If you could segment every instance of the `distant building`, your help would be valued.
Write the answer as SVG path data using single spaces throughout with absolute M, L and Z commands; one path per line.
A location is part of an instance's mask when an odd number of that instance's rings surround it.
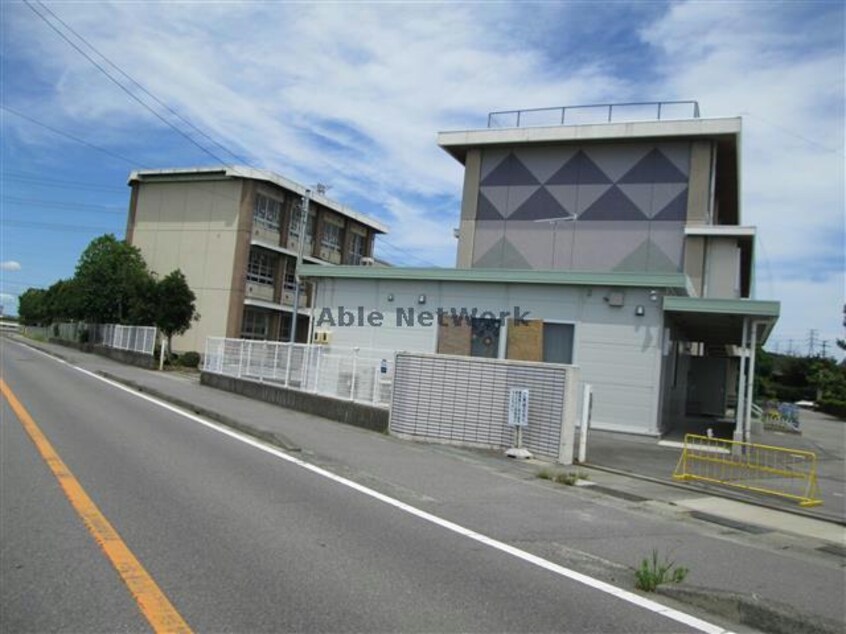
M 487 129 L 440 133 L 437 143 L 465 167 L 456 270 L 305 267 L 304 274 L 317 283 L 315 308 L 361 305 L 391 316 L 382 326 L 333 327 L 325 336 L 336 344 L 576 364 L 597 393 L 594 421 L 599 428 L 657 435 L 679 428 L 683 421 L 712 422 L 723 430 L 737 422 L 737 437 L 745 435 L 751 380 L 740 359 L 754 359 L 754 345 L 763 343 L 778 317 L 779 303 L 753 300 L 755 228 L 741 225 L 740 192 L 740 118 L 702 119 L 694 101 L 491 113 Z M 479 314 L 469 322 L 395 324 L 392 315 L 400 309 L 479 308 Z M 530 312 L 527 324 L 518 325 L 512 317 L 495 315 L 516 307 Z
M 132 189 L 126 235 L 127 241 L 140 249 L 151 270 L 162 276 L 179 267 L 196 295 L 200 320 L 184 335 L 173 340 L 176 350 L 203 350 L 207 336 L 279 340 L 288 340 L 293 320 L 296 258 L 300 244 L 301 200 L 307 188 L 271 172 L 239 167 L 140 170 L 130 174 L 129 183 Z M 324 265 L 359 265 L 364 258 L 372 258 L 375 235 L 387 232 L 384 225 L 313 191 L 304 242 L 304 261 Z M 298 309 L 298 340 L 305 341 L 308 335 L 310 288 L 304 289 Z

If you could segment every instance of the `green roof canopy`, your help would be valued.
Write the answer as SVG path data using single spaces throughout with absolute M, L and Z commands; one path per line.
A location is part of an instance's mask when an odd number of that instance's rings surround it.
M 636 287 L 677 289 L 686 294 L 688 287 L 688 278 L 681 273 L 584 272 L 580 271 L 497 269 L 418 268 L 400 267 L 336 266 L 304 265 L 300 268 L 300 275 L 305 278 L 404 280 L 427 281 L 498 283 Z

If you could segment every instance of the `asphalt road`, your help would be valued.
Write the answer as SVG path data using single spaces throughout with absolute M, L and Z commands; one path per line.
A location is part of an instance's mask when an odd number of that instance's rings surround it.
M 1 375 L 84 489 L 194 631 L 422 631 L 696 632 L 666 616 L 560 575 L 474 539 L 227 436 L 18 345 L 3 344 Z M 132 596 L 70 504 L 5 398 L 0 436 L 0 631 L 137 631 L 150 629 Z

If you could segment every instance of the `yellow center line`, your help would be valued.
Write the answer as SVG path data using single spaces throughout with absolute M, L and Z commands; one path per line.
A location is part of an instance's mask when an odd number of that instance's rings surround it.
M 0 378 L 0 390 L 61 486 L 65 494 L 126 585 L 136 601 L 142 613 L 155 632 L 167 632 L 190 633 L 191 629 L 153 579 L 123 541 L 118 533 L 94 503 L 54 449 L 28 412 L 16 397 L 4 380 Z

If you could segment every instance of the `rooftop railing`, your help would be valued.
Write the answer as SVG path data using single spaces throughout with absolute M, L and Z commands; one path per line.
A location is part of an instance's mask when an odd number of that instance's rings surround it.
M 492 112 L 488 118 L 488 128 L 514 128 L 539 126 L 581 125 L 605 123 L 700 118 L 699 105 L 697 101 L 664 101 L 662 102 L 640 102 L 609 104 L 599 104 Z

